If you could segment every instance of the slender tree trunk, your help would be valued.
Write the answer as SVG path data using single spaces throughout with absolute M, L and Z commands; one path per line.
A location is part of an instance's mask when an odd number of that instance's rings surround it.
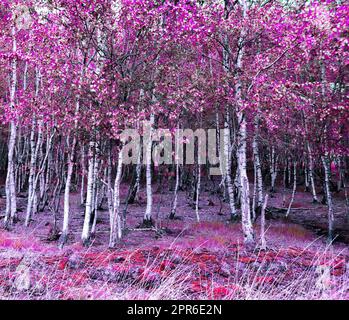
M 314 176 L 313 171 L 314 173 L 314 163 L 312 151 L 310 145 L 308 141 L 307 142 L 307 146 L 309 161 L 309 175 L 311 190 L 314 204 L 318 202 L 315 185 Z
M 41 204 L 44 196 L 45 190 L 45 178 L 46 166 L 47 162 L 44 162 L 43 166 L 43 170 L 39 177 L 39 204 Z M 41 143 L 40 150 L 40 159 L 43 159 L 43 143 Z M 48 144 L 48 137 L 46 133 L 46 137 L 47 141 L 46 141 Z
M 69 226 L 70 204 L 70 192 L 73 172 L 75 163 L 74 165 L 75 152 L 77 141 L 77 132 L 78 123 L 75 119 L 74 125 L 74 129 L 72 133 L 73 139 L 71 144 L 70 151 L 68 154 L 68 166 L 64 194 L 64 206 L 63 223 L 62 234 L 60 240 L 60 247 L 63 247 L 67 241 L 69 232 Z M 77 95 L 75 110 L 75 116 L 77 116 L 79 112 L 80 108 L 80 95 Z M 69 135 L 67 141 L 69 147 Z
M 254 243 L 254 235 L 251 217 L 249 191 L 249 184 L 246 167 L 247 163 L 246 147 L 247 141 L 247 125 L 246 116 L 243 110 L 243 105 L 242 84 L 240 74 L 238 74 L 235 89 L 237 108 L 237 115 L 239 126 L 239 131 L 238 160 L 238 167 L 241 189 L 241 206 L 242 226 L 244 237 L 244 243 Z M 246 33 L 245 27 L 242 27 L 239 39 L 239 45 L 240 49 L 237 56 L 236 65 L 237 70 L 242 71 L 244 54 L 244 44 Z M 246 20 L 247 14 L 247 3 L 245 0 L 241 0 L 242 10 L 242 18 Z
M 290 213 L 290 212 L 295 196 L 297 184 L 297 163 L 295 160 L 294 164 L 293 175 L 293 188 L 290 202 L 287 211 L 286 216 L 287 218 Z
M 140 148 L 137 160 L 136 170 L 136 174 L 135 191 L 135 200 L 138 200 L 139 196 L 140 183 L 141 175 L 142 164 L 141 163 L 141 145 Z
M 234 195 L 234 189 L 232 181 L 231 172 L 231 140 L 230 136 L 229 119 L 225 119 L 224 138 L 224 160 L 222 165 L 226 166 L 225 167 L 224 169 L 225 173 L 225 178 L 227 186 L 228 196 L 230 211 L 230 218 L 233 220 L 237 218 L 237 214 L 236 209 Z M 227 113 L 226 118 L 228 118 L 228 114 Z
M 331 170 L 330 166 L 331 162 L 328 149 L 328 136 L 327 138 L 328 130 L 328 125 L 329 124 L 325 123 L 324 132 L 324 145 L 325 153 L 321 158 L 324 170 L 324 185 L 326 200 L 328 208 L 328 243 L 332 244 L 333 235 L 334 212 L 332 195 L 330 190 L 331 176 Z M 326 98 L 326 82 L 327 84 L 326 75 L 326 67 L 322 60 L 320 61 L 321 75 L 321 82 L 322 86 L 321 86 L 323 102 L 325 107 L 327 107 L 325 104 L 327 99 Z
M 345 171 L 343 167 L 344 166 L 340 166 L 341 173 L 343 181 L 343 186 L 345 199 L 346 207 L 346 213 L 348 224 L 349 222 L 349 202 L 348 187 L 346 177 Z
M 112 166 L 111 147 L 111 141 L 109 141 L 108 146 L 108 154 L 107 181 L 107 189 L 108 187 L 107 195 L 108 211 L 109 209 L 110 224 L 111 226 L 111 219 L 113 212 L 113 200 L 112 181 Z
M 38 198 L 36 190 L 37 188 L 38 182 L 40 178 L 44 173 L 46 165 L 47 160 L 48 162 L 49 155 L 51 151 L 53 140 L 55 134 L 55 130 L 53 130 L 50 136 L 47 137 L 46 150 L 45 154 L 42 158 L 40 162 L 39 169 L 35 176 L 34 175 L 33 186 L 33 191 L 29 200 L 33 205 L 33 210 L 36 214 L 37 211 L 38 205 Z M 28 226 L 30 222 L 31 218 L 31 214 L 30 214 L 26 216 L 26 220 L 25 225 Z
M 127 202 L 128 204 L 133 203 L 136 201 L 134 200 L 138 200 L 139 194 L 140 185 L 141 173 L 142 166 L 141 162 L 142 142 L 140 139 L 140 144 L 137 157 L 137 163 L 135 169 L 135 180 L 130 194 Z
M 88 169 L 87 192 L 86 201 L 85 214 L 82 234 L 81 237 L 82 241 L 85 246 L 88 246 L 90 243 L 90 231 L 91 217 L 93 206 L 93 195 L 94 177 L 94 173 L 95 151 L 95 141 L 91 140 L 89 144 L 89 150 Z
M 112 214 L 110 220 L 111 225 L 110 226 L 110 232 L 109 247 L 113 249 L 116 245 L 118 239 L 121 239 L 122 235 L 122 230 L 120 212 L 120 188 L 122 173 L 122 165 L 123 159 L 122 148 L 119 152 L 117 169 L 116 176 L 114 184 L 113 201 L 113 207 Z
M 81 151 L 81 171 L 82 169 L 81 176 L 81 181 L 80 198 L 80 205 L 83 206 L 84 206 L 85 202 L 85 179 L 86 171 L 85 154 L 85 146 L 82 146 Z
M 144 222 L 147 226 L 148 225 L 152 224 L 152 218 L 151 220 L 152 210 L 152 174 L 151 170 L 152 164 L 152 138 L 153 132 L 154 118 L 154 114 L 151 114 L 150 119 L 150 128 L 149 137 L 145 147 L 146 147 L 146 191 L 147 201 L 146 210 L 144 216 Z
M 286 172 L 287 168 L 287 161 L 285 160 L 283 172 L 283 188 L 282 203 L 282 207 L 285 207 L 286 205 L 286 195 L 287 181 L 286 176 L 287 170 Z
M 337 192 L 340 192 L 342 190 L 343 182 L 343 177 L 341 167 L 341 161 L 340 157 L 336 157 L 335 162 L 337 169 Z
M 330 188 L 330 160 L 328 154 L 328 152 L 325 152 L 325 154 L 322 158 L 323 168 L 324 166 L 325 186 L 325 191 L 328 209 L 328 242 L 331 243 L 333 239 L 333 229 L 334 215 L 333 202 L 331 193 Z
M 13 224 L 17 214 L 16 184 L 15 182 L 14 159 L 15 148 L 17 131 L 17 126 L 14 120 L 11 120 L 10 125 L 10 134 L 8 148 L 8 166 L 6 182 L 6 205 L 5 226 L 7 227 Z M 17 51 L 16 28 L 14 23 L 11 30 L 12 40 L 12 52 L 14 56 L 11 65 L 11 73 L 10 96 L 10 107 L 12 111 L 15 105 L 15 101 L 17 80 L 17 56 L 16 58 Z
M 308 165 L 305 161 L 304 166 L 304 171 L 305 187 L 305 192 L 309 192 L 309 176 L 308 169 Z
M 16 218 L 17 210 L 16 189 L 14 169 L 14 154 L 15 150 L 16 130 L 16 125 L 14 121 L 11 121 L 10 128 L 9 150 L 8 155 L 8 167 L 7 178 L 6 189 L 7 203 L 8 203 L 7 207 L 8 211 L 6 212 L 5 221 L 5 225 L 12 225 Z
M 178 154 L 179 150 L 179 142 L 180 144 L 179 137 L 179 125 L 177 126 L 176 139 L 176 148 L 175 157 L 176 173 L 176 177 L 174 193 L 174 198 L 170 215 L 170 219 L 174 219 L 176 212 L 177 208 L 178 196 L 178 192 L 180 180 L 180 167 Z
M 130 203 L 132 203 L 136 200 L 137 202 L 139 195 L 140 183 L 142 167 L 142 161 L 141 163 L 142 153 L 142 138 L 140 141 L 140 144 L 138 152 L 136 168 L 136 178 L 134 190 L 132 197 L 131 195 Z M 142 102 L 144 98 L 144 91 L 142 88 L 140 91 L 140 101 Z M 139 129 L 140 131 L 140 122 L 138 117 L 136 126 L 138 131 Z M 137 111 L 139 112 L 139 104 L 138 107 Z
M 265 231 L 265 212 L 268 200 L 268 194 L 266 194 L 265 197 L 263 205 L 261 209 L 261 244 L 261 248 L 262 250 L 266 250 L 267 246 L 266 244 Z
M 35 170 L 36 159 L 35 144 L 35 126 L 36 122 L 33 118 L 32 125 L 32 126 L 30 138 L 30 148 L 31 152 L 30 169 L 28 181 L 28 198 L 26 215 L 26 219 L 25 223 L 27 227 L 28 226 L 31 213 L 32 209 L 32 199 L 33 185 Z
M 346 206 L 346 211 L 347 221 L 349 224 L 349 199 L 348 190 L 349 186 L 348 186 L 346 181 L 344 179 L 343 184 L 344 191 Z
M 65 243 L 66 243 L 68 239 L 69 230 L 69 226 L 70 204 L 70 195 L 71 183 L 74 166 L 74 159 L 76 143 L 77 142 L 76 138 L 76 134 L 74 131 L 73 135 L 73 139 L 70 151 L 68 154 L 68 166 L 65 185 L 64 196 L 64 206 L 63 223 L 62 234 L 60 240 L 60 247 L 63 247 Z M 69 141 L 69 135 L 66 140 Z
M 256 219 L 256 201 L 257 189 L 256 191 L 257 185 L 257 179 L 256 166 L 254 162 L 254 173 L 253 188 L 252 205 L 252 221 L 254 222 Z
M 259 140 L 258 142 L 259 134 L 259 119 L 256 115 L 255 120 L 255 132 L 253 142 L 253 148 L 254 164 L 256 179 L 255 183 L 256 185 L 255 189 L 258 196 L 257 207 L 257 213 L 261 209 L 263 202 L 263 188 L 262 175 L 260 159 L 259 154 Z
M 93 170 L 93 177 L 92 202 L 92 207 L 93 217 L 93 221 L 91 229 L 91 234 L 94 235 L 96 230 L 97 221 L 98 215 L 98 206 L 99 186 L 98 181 L 99 165 L 99 161 L 98 157 L 99 153 L 98 143 L 95 143 L 94 165 Z
M 41 212 L 45 210 L 46 205 L 48 204 L 49 198 L 49 192 L 51 188 L 52 184 L 51 178 L 52 172 L 52 163 L 53 153 L 51 145 L 49 148 L 50 152 L 49 152 L 47 160 L 45 163 L 45 169 L 46 173 L 44 174 L 43 172 L 42 177 L 43 175 L 42 184 L 42 188 L 41 205 L 40 210 Z M 47 128 L 47 132 L 46 137 L 47 135 L 46 141 L 50 141 L 50 132 L 49 128 Z M 47 149 L 47 144 L 46 147 Z
M 271 183 L 271 192 L 275 192 L 275 185 L 277 174 L 277 168 L 278 156 L 275 155 L 275 149 L 273 145 L 272 150 L 270 156 L 270 165 Z
M 219 114 L 217 109 L 216 111 L 216 133 L 217 131 L 216 139 L 218 154 L 220 166 L 221 177 L 221 181 L 219 185 L 219 186 L 223 188 L 223 199 L 225 202 L 227 194 L 226 181 L 226 168 L 223 167 L 224 164 L 222 154 L 221 146 L 222 146 L 221 142 L 220 127 Z
M 199 200 L 201 185 L 201 166 L 199 162 L 199 153 L 198 151 L 198 156 L 197 173 L 197 177 L 196 190 L 195 197 L 196 195 L 195 204 L 195 210 L 197 222 L 200 222 L 199 205 Z
M 246 136 L 247 132 L 246 127 L 247 125 L 244 113 L 238 112 L 238 117 L 240 125 L 239 136 L 238 166 L 239 171 L 240 175 L 241 193 L 241 206 L 242 224 L 244 236 L 244 240 L 246 243 L 250 243 L 254 242 L 254 237 L 253 228 L 251 220 L 250 206 L 249 189 L 249 184 L 248 180 L 246 167 L 247 163 L 246 154 Z
M 34 138 L 32 141 L 32 136 L 34 136 L 33 132 L 35 127 L 35 123 L 33 120 L 33 126 L 31 134 L 31 158 L 29 178 L 29 184 L 28 199 L 26 215 L 25 226 L 29 226 L 31 218 L 32 213 L 34 208 L 35 207 L 33 203 L 37 195 L 36 196 L 36 191 L 37 187 L 35 183 L 35 175 L 37 158 L 39 153 L 39 151 L 42 146 L 42 138 L 43 122 L 40 120 L 38 124 L 38 136 L 36 145 L 35 147 L 35 142 Z

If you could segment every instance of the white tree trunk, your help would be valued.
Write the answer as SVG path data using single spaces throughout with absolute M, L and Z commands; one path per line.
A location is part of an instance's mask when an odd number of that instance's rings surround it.
M 142 162 L 141 163 L 142 154 L 141 156 L 142 150 L 142 140 L 140 140 L 140 144 L 137 157 L 136 172 L 136 177 L 134 195 L 134 199 L 137 200 L 139 199 L 139 195 L 140 183 L 141 176 Z M 142 102 L 144 98 L 144 91 L 142 88 L 140 91 L 140 102 Z M 138 117 L 137 120 L 136 127 L 139 132 L 140 129 L 140 122 Z M 137 105 L 137 110 L 138 114 L 140 110 L 140 106 L 138 105 Z
M 144 216 L 144 221 L 148 223 L 152 222 L 151 221 L 152 209 L 152 174 L 151 170 L 152 156 L 152 140 L 153 132 L 154 118 L 154 114 L 151 114 L 150 119 L 150 127 L 149 140 L 147 141 L 146 148 L 146 191 L 147 201 L 146 210 Z
M 257 116 L 255 119 L 255 132 L 253 142 L 253 151 L 255 168 L 256 180 L 256 192 L 258 196 L 257 207 L 260 209 L 262 207 L 263 201 L 263 188 L 262 175 L 260 159 L 259 154 L 259 143 L 258 139 L 259 133 L 259 120 Z
M 291 197 L 287 211 L 286 216 L 287 218 L 290 213 L 291 208 L 294 200 L 296 191 L 297 183 L 297 163 L 295 160 L 294 164 L 293 175 L 293 188 Z
M 15 147 L 16 133 L 17 129 L 14 121 L 11 121 L 10 128 L 10 134 L 8 154 L 8 169 L 7 176 L 6 193 L 8 206 L 7 207 L 9 211 L 6 213 L 5 220 L 5 224 L 9 224 L 12 225 L 16 217 L 17 211 L 16 188 L 15 180 L 14 163 L 14 157 Z
M 254 162 L 254 173 L 253 188 L 252 205 L 252 221 L 254 222 L 256 219 L 256 197 L 257 189 L 256 191 L 257 180 L 256 165 Z
M 137 159 L 136 170 L 135 192 L 135 199 L 138 200 L 139 198 L 140 181 L 141 175 L 142 164 L 141 163 L 141 146 L 140 146 Z
M 314 162 L 313 157 L 312 150 L 308 141 L 307 142 L 307 146 L 309 161 L 309 176 L 311 188 L 311 190 L 313 198 L 313 202 L 317 204 L 318 200 L 316 192 L 314 177 L 313 173 L 314 169 Z
M 234 189 L 232 181 L 231 172 L 231 145 L 230 130 L 229 126 L 228 119 L 225 120 L 224 137 L 224 161 L 225 170 L 224 168 L 225 174 L 225 178 L 227 186 L 228 196 L 230 211 L 230 215 L 231 219 L 236 219 L 237 215 L 235 204 L 234 193 Z
M 80 197 L 80 204 L 82 207 L 85 203 L 85 179 L 86 171 L 85 154 L 85 146 L 82 146 L 81 151 L 81 167 L 82 171 L 81 175 L 81 180 Z
M 93 173 L 93 183 L 92 204 L 92 211 L 90 212 L 94 212 L 94 216 L 92 225 L 91 230 L 91 234 L 95 235 L 97 221 L 98 215 L 98 207 L 99 189 L 98 183 L 99 165 L 99 161 L 98 156 L 99 152 L 98 143 L 96 143 L 95 146 L 94 164 Z
M 35 146 L 35 125 L 36 123 L 34 119 L 33 119 L 32 123 L 32 127 L 30 137 L 30 147 L 31 153 L 30 164 L 30 168 L 28 182 L 28 200 L 27 205 L 26 218 L 25 225 L 28 226 L 31 213 L 32 209 L 32 202 L 33 182 L 34 178 L 36 161 Z
M 305 192 L 308 192 L 309 190 L 309 179 L 308 166 L 306 162 L 304 164 L 304 170 L 305 186 Z
M 328 152 L 325 152 L 325 154 L 322 158 L 323 168 L 324 166 L 325 184 L 325 190 L 328 209 L 328 242 L 331 243 L 333 239 L 333 226 L 334 218 L 333 201 L 330 189 L 330 161 L 329 157 Z
M 122 148 L 119 152 L 117 169 L 115 181 L 114 183 L 113 202 L 112 214 L 110 220 L 110 234 L 109 247 L 113 249 L 116 245 L 118 239 L 121 239 L 122 235 L 122 230 L 120 212 L 120 188 L 122 173 L 122 163 L 123 159 Z
M 285 162 L 283 172 L 283 186 L 282 203 L 282 207 L 285 207 L 286 205 L 286 187 L 287 183 L 286 179 L 286 175 L 287 165 L 285 160 Z
M 36 164 L 39 151 L 42 145 L 42 137 L 43 123 L 41 119 L 38 124 L 38 136 L 36 146 L 34 136 L 35 126 L 35 121 L 33 121 L 33 126 L 31 134 L 31 158 L 30 165 L 29 182 L 28 199 L 26 215 L 25 226 L 29 226 L 32 212 L 35 207 L 33 203 L 36 197 L 36 189 L 35 178 Z
M 246 243 L 250 243 L 254 242 L 254 236 L 250 210 L 249 184 L 246 167 L 247 163 L 246 154 L 246 145 L 247 125 L 244 113 L 238 111 L 238 117 L 240 125 L 239 132 L 239 138 L 238 161 L 238 168 L 240 176 L 241 194 L 241 205 L 242 225 L 244 236 L 244 240 Z
M 109 214 L 110 220 L 112 216 L 113 203 L 113 199 L 112 182 L 112 167 L 111 150 L 111 146 L 109 141 L 108 150 L 108 157 L 107 176 L 107 187 L 108 189 L 107 194 L 107 198 Z M 110 221 L 110 226 L 111 224 L 111 219 Z
M 179 125 L 177 126 L 176 139 L 176 145 L 175 143 L 176 148 L 175 155 L 176 175 L 175 187 L 174 194 L 174 198 L 170 215 L 170 218 L 174 218 L 175 214 L 176 214 L 178 198 L 178 192 L 180 180 L 180 173 L 179 154 L 178 156 L 179 148 L 179 142 L 180 144 L 179 137 Z
M 219 160 L 219 166 L 221 174 L 221 179 L 220 186 L 222 186 L 223 190 L 223 199 L 226 199 L 226 168 L 223 167 L 223 161 L 224 157 L 222 157 L 221 142 L 220 129 L 219 114 L 217 109 L 216 112 L 216 131 L 217 133 L 216 138 L 216 142 Z M 224 138 L 223 141 L 224 143 Z
M 247 133 L 247 126 L 246 117 L 243 111 L 242 83 L 239 75 L 238 74 L 235 88 L 237 109 L 237 115 L 239 126 L 239 142 L 237 154 L 238 154 L 238 167 L 241 189 L 241 204 L 242 226 L 244 237 L 244 243 L 254 243 L 254 236 L 251 218 L 249 191 L 249 184 L 246 167 L 247 163 L 246 155 Z M 237 56 L 236 65 L 237 70 L 242 70 L 243 65 L 244 49 L 243 41 L 245 40 L 246 32 L 245 27 L 242 27 L 240 34 L 239 41 L 240 49 Z M 243 19 L 246 19 L 247 15 L 247 5 L 246 0 L 241 0 Z
M 16 186 L 15 182 L 14 159 L 15 145 L 16 141 L 17 127 L 15 121 L 11 119 L 10 126 L 10 134 L 8 148 L 8 166 L 6 182 L 6 205 L 5 226 L 12 225 L 16 217 L 17 211 Z M 17 51 L 16 30 L 15 24 L 14 23 L 11 30 L 12 40 L 12 52 L 14 56 L 11 65 L 11 73 L 10 96 L 10 107 L 12 111 L 15 105 L 15 100 L 17 80 L 17 59 L 16 55 Z
M 63 224 L 62 233 L 60 241 L 60 247 L 62 247 L 66 242 L 68 237 L 69 231 L 69 226 L 70 204 L 70 193 L 71 183 L 74 166 L 74 160 L 75 150 L 77 139 L 76 141 L 75 131 L 73 134 L 73 140 L 70 152 L 68 154 L 68 167 L 67 171 L 65 187 L 64 194 L 64 203 Z M 67 141 L 69 141 L 69 137 L 68 135 Z
M 63 247 L 67 240 L 69 232 L 69 226 L 70 204 L 70 192 L 72 176 L 74 168 L 74 162 L 75 152 L 77 141 L 77 136 L 78 121 L 79 120 L 75 119 L 74 124 L 74 129 L 72 133 L 73 137 L 73 142 L 72 140 L 70 151 L 68 154 L 68 166 L 65 186 L 64 195 L 64 206 L 63 223 L 62 234 L 60 240 L 60 247 Z M 79 114 L 80 106 L 80 94 L 77 94 L 76 98 L 75 111 L 75 118 Z M 85 67 L 83 67 L 79 86 L 79 91 L 81 88 L 81 81 L 85 73 Z M 68 144 L 68 148 L 70 146 L 69 141 L 69 134 L 67 140 Z
M 38 127 L 38 140 L 36 145 L 35 142 L 35 125 L 36 123 L 35 118 L 35 114 L 32 123 L 32 127 L 30 139 L 31 150 L 30 173 L 29 172 L 28 191 L 28 199 L 26 217 L 25 225 L 28 227 L 33 207 L 33 201 L 34 197 L 33 197 L 32 193 L 36 191 L 33 185 L 34 178 L 36 167 L 36 163 L 40 146 L 41 148 L 42 132 L 42 121 L 39 122 Z M 40 73 L 38 69 L 36 69 L 35 88 L 35 97 L 37 98 L 39 94 L 40 82 L 40 77 L 41 79 Z
M 275 149 L 273 145 L 270 155 L 270 165 L 271 183 L 271 192 L 275 192 L 275 183 L 277 175 L 277 168 L 278 156 L 276 156 L 275 151 Z
M 41 156 L 40 166 L 38 172 L 34 175 L 33 184 L 33 188 L 31 196 L 31 199 L 27 199 L 32 203 L 33 208 L 33 212 L 37 212 L 38 210 L 38 196 L 36 191 L 39 179 L 44 175 L 45 167 L 46 167 L 49 156 L 50 155 L 53 142 L 53 139 L 55 134 L 55 130 L 53 130 L 51 134 L 52 135 L 47 135 L 46 151 L 45 156 Z M 26 216 L 26 223 L 25 221 L 26 226 L 28 226 L 30 222 L 31 218 L 30 214 Z M 38 125 L 40 126 L 44 125 L 42 123 Z M 39 142 L 40 146 L 42 144 L 40 140 Z M 38 137 L 38 140 L 43 139 Z
M 81 238 L 84 245 L 89 245 L 90 239 L 90 229 L 91 215 L 93 207 L 93 195 L 94 177 L 94 173 L 95 151 L 95 142 L 90 140 L 89 147 L 88 172 L 87 189 L 87 191 L 85 213 L 83 228 Z

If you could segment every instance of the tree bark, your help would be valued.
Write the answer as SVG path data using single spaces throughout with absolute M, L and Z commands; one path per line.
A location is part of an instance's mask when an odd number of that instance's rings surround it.
M 294 201 L 296 191 L 297 183 L 297 163 L 295 160 L 294 164 L 293 175 L 293 188 L 291 197 L 289 205 L 286 214 L 286 216 L 287 218 L 290 213 L 291 207 Z
M 150 130 L 148 140 L 146 144 L 146 193 L 147 201 L 146 210 L 144 216 L 144 223 L 147 224 L 151 224 L 152 208 L 152 174 L 151 170 L 152 164 L 152 138 L 153 132 L 154 118 L 154 114 L 151 114 L 150 119 Z
M 83 244 L 83 245 L 88 246 L 90 243 L 90 231 L 91 217 L 93 206 L 93 198 L 94 174 L 95 152 L 95 141 L 91 140 L 89 144 L 89 148 L 88 171 L 87 190 L 86 203 L 84 221 L 82 233 L 81 237 Z
M 199 205 L 199 200 L 201 185 L 201 166 L 199 162 L 199 155 L 198 156 L 197 173 L 196 194 L 195 192 L 195 195 L 196 196 L 195 203 L 195 210 L 197 222 L 200 222 Z M 199 152 L 197 153 L 199 154 Z
M 62 234 L 60 240 L 60 247 L 63 247 L 67 241 L 69 232 L 69 226 L 70 204 L 70 192 L 73 172 L 74 168 L 74 164 L 75 152 L 77 141 L 77 136 L 78 120 L 77 117 L 74 121 L 74 128 L 72 133 L 73 137 L 70 150 L 68 154 L 68 167 L 67 171 L 65 188 L 64 195 L 64 206 L 63 223 Z M 76 118 L 79 114 L 80 106 L 80 93 L 78 93 L 76 97 L 75 111 L 74 114 Z M 78 88 L 79 92 L 81 88 L 81 81 L 85 73 L 85 65 L 82 68 L 79 86 Z M 69 147 L 69 134 L 67 140 Z
M 174 197 L 172 205 L 172 207 L 170 215 L 170 219 L 174 219 L 176 213 L 177 207 L 178 197 L 178 193 L 180 178 L 180 167 L 178 154 L 179 150 L 179 145 L 180 141 L 179 140 L 179 124 L 177 127 L 176 138 L 176 142 L 175 146 L 176 146 L 175 156 L 176 176 L 175 186 L 174 193 Z
M 255 168 L 256 181 L 256 185 L 255 189 L 258 196 L 257 205 L 257 212 L 259 212 L 262 206 L 263 202 L 263 186 L 262 175 L 260 159 L 259 152 L 259 119 L 257 115 L 255 118 L 255 132 L 253 140 L 253 152 Z
M 238 167 L 241 189 L 241 206 L 242 226 L 244 237 L 244 243 L 254 243 L 254 235 L 251 217 L 249 191 L 249 184 L 246 167 L 247 163 L 246 147 L 247 141 L 247 125 L 246 116 L 243 110 L 242 82 L 240 76 L 243 65 L 244 51 L 244 41 L 246 34 L 245 27 L 242 27 L 239 39 L 239 49 L 236 63 L 236 67 L 238 71 L 237 79 L 235 89 L 237 108 L 237 115 L 239 126 L 239 134 L 238 157 Z M 247 16 L 247 4 L 246 0 L 241 0 L 242 10 L 242 18 L 245 20 Z
M 330 188 L 330 160 L 327 152 L 326 151 L 324 156 L 322 156 L 322 161 L 324 169 L 325 185 L 325 191 L 328 209 L 328 242 L 331 243 L 333 239 L 333 229 L 334 215 L 333 202 L 331 193 Z
M 269 192 L 275 192 L 275 185 L 277 174 L 277 168 L 278 156 L 275 155 L 275 149 L 273 145 L 270 155 L 270 166 L 271 184 L 271 191 Z
M 263 205 L 261 209 L 261 248 L 262 250 L 266 250 L 267 246 L 266 244 L 265 231 L 265 212 L 268 200 L 268 194 L 266 194 L 265 197 Z
M 16 140 L 17 130 L 17 126 L 14 120 L 11 120 L 10 125 L 10 134 L 8 148 L 8 166 L 6 182 L 6 213 L 4 222 L 6 227 L 13 224 L 16 218 L 17 212 L 16 185 L 15 181 L 14 162 L 14 157 Z M 14 56 L 11 65 L 11 73 L 10 96 L 10 106 L 12 112 L 15 106 L 15 102 L 17 79 L 17 56 L 16 58 L 17 51 L 16 28 L 15 24 L 13 23 L 11 31 L 12 41 L 12 52 Z
M 82 170 L 81 174 L 81 178 L 80 195 L 80 205 L 83 206 L 84 206 L 86 198 L 85 195 L 85 178 L 86 172 L 85 153 L 85 146 L 82 146 L 81 151 L 81 170 Z
M 113 249 L 116 245 L 118 239 L 121 239 L 122 235 L 122 230 L 120 212 L 120 188 L 122 173 L 122 163 L 123 159 L 122 148 L 119 152 L 117 170 L 114 185 L 113 200 L 113 204 L 112 215 L 110 219 L 110 232 L 109 247 Z
M 31 215 L 33 211 L 33 202 L 35 198 L 36 189 L 36 185 L 34 184 L 35 178 L 36 165 L 38 154 L 42 144 L 42 129 L 43 125 L 42 121 L 39 121 L 38 126 L 38 134 L 37 143 L 35 144 L 34 134 L 35 128 L 35 121 L 33 121 L 33 126 L 31 134 L 31 160 L 30 165 L 29 182 L 28 199 L 26 215 L 25 226 L 29 226 L 31 218 Z
M 231 172 L 231 144 L 230 131 L 228 119 L 225 120 L 224 137 L 224 164 L 220 164 L 225 166 L 224 170 L 225 172 L 225 178 L 227 186 L 228 196 L 230 211 L 230 217 L 232 220 L 237 218 L 237 213 L 235 204 L 234 193 L 234 189 L 232 181 Z M 225 116 L 228 117 L 228 115 Z
M 313 171 L 314 173 L 314 163 L 313 156 L 309 141 L 307 141 L 307 146 L 309 161 L 309 176 L 311 188 L 311 190 L 314 204 L 318 202 L 315 185 L 314 176 Z

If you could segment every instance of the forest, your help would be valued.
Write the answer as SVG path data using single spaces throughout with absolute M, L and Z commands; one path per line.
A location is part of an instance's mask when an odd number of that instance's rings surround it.
M 0 299 L 46 299 L 185 300 L 349 299 L 349 2 L 344 0 L 0 0 Z

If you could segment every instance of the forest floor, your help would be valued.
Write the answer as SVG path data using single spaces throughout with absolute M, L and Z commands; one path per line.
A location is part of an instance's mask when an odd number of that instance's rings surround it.
M 48 240 L 53 218 L 49 211 L 36 214 L 29 229 L 23 226 L 26 198 L 19 198 L 20 220 L 10 232 L 0 229 L 0 299 L 349 299 L 349 251 L 346 243 L 348 223 L 345 214 L 345 204 L 341 194 L 335 195 L 336 228 L 340 236 L 332 246 L 326 245 L 327 206 L 312 203 L 310 194 L 298 191 L 288 220 L 278 219 L 267 219 L 267 250 L 261 250 L 257 244 L 255 249 L 243 246 L 240 223 L 229 223 L 228 204 L 220 202 L 216 196 L 209 194 L 208 188 L 201 193 L 200 208 L 201 223 L 196 222 L 195 212 L 187 199 L 185 192 L 180 192 L 177 219 L 168 220 L 173 194 L 161 187 L 155 192 L 153 213 L 158 231 L 137 229 L 142 220 L 145 207 L 144 193 L 138 203 L 129 204 L 126 224 L 128 228 L 117 248 L 112 250 L 107 248 L 109 226 L 108 210 L 99 211 L 97 229 L 91 247 L 83 248 L 79 241 L 81 232 L 84 210 L 79 204 L 79 195 L 72 194 L 71 238 L 63 250 L 58 249 L 57 242 Z M 273 218 L 279 217 L 283 199 L 281 193 L 276 192 L 270 199 L 268 206 L 272 211 L 278 207 L 278 215 L 267 215 Z M 257 241 L 259 238 L 259 219 L 255 225 Z M 126 195 L 129 186 L 122 185 L 122 195 Z M 286 200 L 287 205 L 291 194 L 288 189 Z M 3 208 L 5 199 L 0 199 L 0 207 Z

